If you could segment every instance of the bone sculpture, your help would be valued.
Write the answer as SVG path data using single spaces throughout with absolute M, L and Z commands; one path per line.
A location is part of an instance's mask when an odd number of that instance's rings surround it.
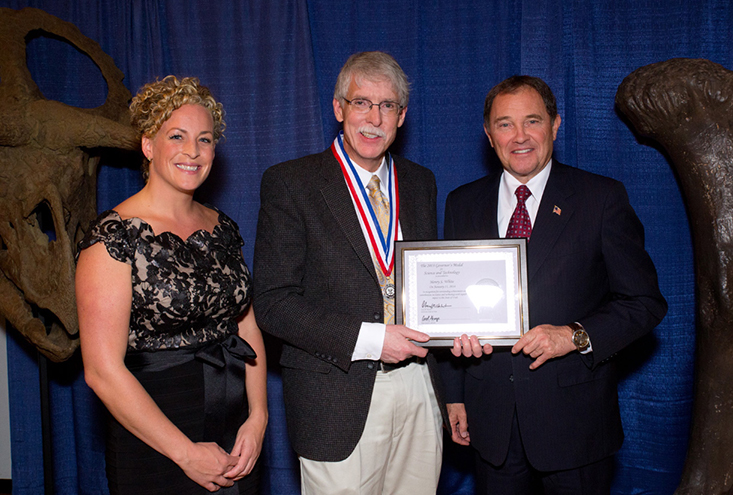
M 698 312 L 696 368 L 692 431 L 681 483 L 675 494 L 710 494 L 733 493 L 733 263 L 733 84 L 733 72 L 707 60 L 673 59 L 639 68 L 624 79 L 616 94 L 616 104 L 628 118 L 639 135 L 654 139 L 665 148 L 676 172 L 687 203 L 695 251 Z
M 28 8 L 18 11 L 0 7 L 0 159 L 0 313 L 45 355 L 54 361 L 62 361 L 70 357 L 78 346 L 78 327 L 74 291 L 75 254 L 76 245 L 96 215 L 96 180 L 99 157 L 90 155 L 90 151 L 97 147 L 139 149 L 136 134 L 130 126 L 127 105 L 131 93 L 122 84 L 124 75 L 94 41 L 82 35 L 76 27 L 38 9 Z M 107 100 L 100 107 L 89 109 L 75 108 L 43 97 L 26 66 L 26 36 L 37 31 L 65 39 L 88 56 L 99 67 L 108 87 Z M 40 229 L 39 218 L 40 212 L 48 212 L 53 222 L 53 240 Z

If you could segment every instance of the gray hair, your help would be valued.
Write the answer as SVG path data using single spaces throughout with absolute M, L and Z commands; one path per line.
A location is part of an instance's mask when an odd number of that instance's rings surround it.
M 353 76 L 358 86 L 363 79 L 374 82 L 378 81 L 389 80 L 396 92 L 401 106 L 407 107 L 409 100 L 409 83 L 403 70 L 394 58 L 385 52 L 377 51 L 355 53 L 351 55 L 342 68 L 337 79 L 333 98 L 340 100 L 345 99 Z

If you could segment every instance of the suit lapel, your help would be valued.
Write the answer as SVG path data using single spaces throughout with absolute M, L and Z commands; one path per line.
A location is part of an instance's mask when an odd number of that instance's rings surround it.
M 531 238 L 528 244 L 528 280 L 530 281 L 545 261 L 574 212 L 574 208 L 569 198 L 574 192 L 572 186 L 567 180 L 565 169 L 565 165 L 555 162 L 552 166 L 551 173 L 545 188 L 532 231 Z
M 395 165 L 397 176 L 398 195 L 399 207 L 399 223 L 403 239 L 414 239 L 418 238 L 418 234 L 416 226 L 416 220 L 419 216 L 414 210 L 415 207 L 413 183 L 410 179 L 409 174 L 405 167 L 399 166 L 398 159 L 395 159 Z
M 330 149 L 323 153 L 322 172 L 324 183 L 321 187 L 320 191 L 329 210 L 336 220 L 345 236 L 362 262 L 378 284 L 378 281 L 370 251 L 363 234 L 353 203 L 352 199 L 339 164 L 333 155 Z
M 489 239 L 495 239 L 501 237 L 498 231 L 497 216 L 498 198 L 501 173 L 497 173 L 489 178 L 488 186 L 476 200 L 475 208 L 472 209 L 471 224 L 474 233 L 476 233 L 475 238 L 480 239 L 484 238 Z

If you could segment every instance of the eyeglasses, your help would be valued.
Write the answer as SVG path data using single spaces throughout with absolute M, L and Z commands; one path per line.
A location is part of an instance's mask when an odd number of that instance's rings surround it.
M 380 103 L 372 103 L 371 100 L 359 98 L 351 100 L 344 98 L 342 99 L 351 105 L 356 113 L 364 114 L 369 112 L 373 106 L 377 106 L 379 108 L 381 115 L 392 116 L 398 114 L 403 107 L 399 103 L 392 101 L 384 101 Z

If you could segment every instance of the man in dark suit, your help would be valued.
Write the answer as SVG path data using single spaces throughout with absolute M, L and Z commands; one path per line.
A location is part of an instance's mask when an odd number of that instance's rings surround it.
M 287 423 L 291 442 L 300 459 L 303 494 L 370 493 L 436 493 L 442 454 L 441 412 L 432 382 L 435 360 L 411 341 L 426 342 L 429 336 L 394 323 L 393 249 L 395 239 L 418 240 L 436 238 L 436 184 L 432 171 L 387 152 L 405 118 L 409 92 L 406 76 L 393 57 L 381 52 L 362 52 L 349 58 L 338 77 L 333 102 L 334 114 L 344 127 L 329 150 L 276 165 L 264 172 L 261 188 L 261 205 L 254 256 L 255 310 L 261 329 L 283 340 L 281 363 Z
M 505 237 L 527 237 L 529 330 L 511 349 L 481 346 L 475 335 L 455 340 L 452 354 L 463 357 L 441 362 L 453 441 L 473 446 L 477 452 L 477 494 L 609 494 L 613 469 L 613 455 L 624 441 L 617 399 L 616 353 L 652 329 L 665 317 L 667 305 L 658 288 L 656 271 L 644 247 L 643 229 L 620 182 L 552 161 L 553 144 L 561 121 L 551 89 L 541 79 L 516 75 L 495 86 L 487 95 L 484 111 L 484 129 L 504 169 L 450 192 L 446 205 L 445 239 L 481 239 Z

